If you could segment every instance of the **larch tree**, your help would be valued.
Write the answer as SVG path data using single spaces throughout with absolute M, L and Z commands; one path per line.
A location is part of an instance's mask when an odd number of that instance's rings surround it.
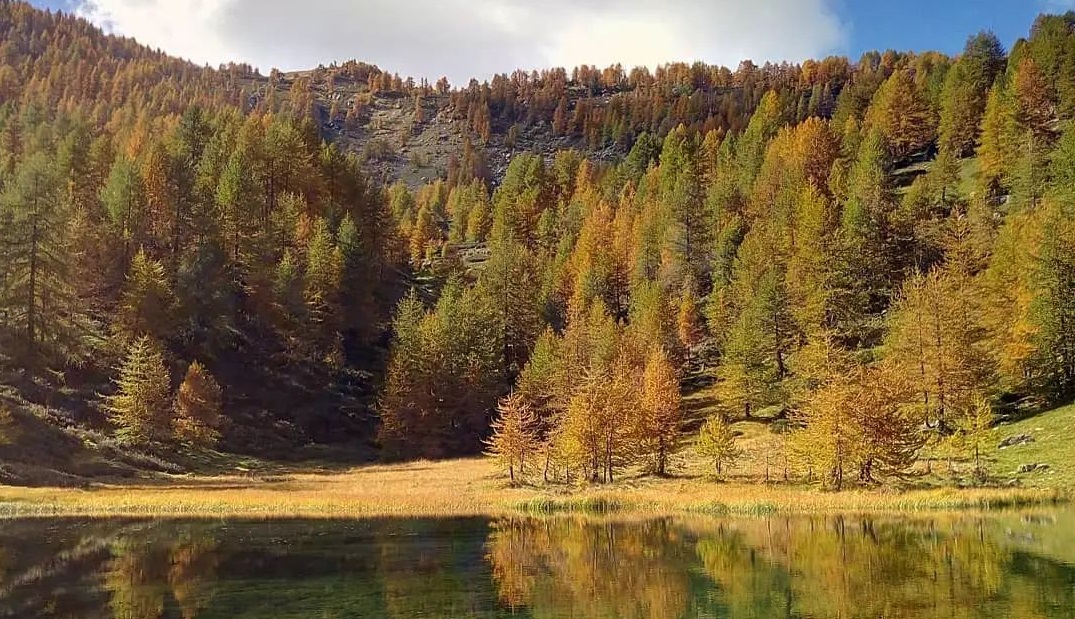
M 684 289 L 679 302 L 676 320 L 677 334 L 679 342 L 686 355 L 686 362 L 690 364 L 699 348 L 703 343 L 705 338 L 704 321 L 698 300 L 692 286 L 688 285 Z
M 148 335 L 159 341 L 166 339 L 170 332 L 173 320 L 173 307 L 175 299 L 162 264 L 148 257 L 144 250 L 139 250 L 135 255 L 130 267 L 121 297 L 115 325 L 125 337 L 132 339 L 142 335 Z
M 984 346 L 986 338 L 978 305 L 981 294 L 968 275 L 954 270 L 936 269 L 927 274 L 915 276 L 907 283 L 892 313 L 889 336 L 886 341 L 887 359 L 898 368 L 919 394 L 915 399 L 922 421 L 943 436 L 949 434 L 958 421 L 972 412 L 975 397 L 992 385 L 994 368 Z
M 994 241 L 988 267 L 979 278 L 987 299 L 982 316 L 983 323 L 988 330 L 988 349 L 998 370 L 1001 388 L 1015 392 L 1034 389 L 1038 373 L 1037 358 L 1039 329 L 1031 310 L 1038 296 L 1034 281 L 1042 240 L 1041 211 L 1015 213 L 1009 216 L 998 232 Z
M 117 437 L 124 442 L 140 444 L 168 438 L 171 430 L 172 409 L 169 396 L 170 388 L 170 377 L 162 354 L 158 345 L 145 335 L 133 342 L 119 370 L 119 375 L 116 381 L 117 393 L 105 398 L 105 407 L 111 420 L 117 427 Z
M 960 429 L 959 441 L 963 452 L 973 458 L 975 475 L 982 479 L 986 474 L 986 470 L 983 464 L 982 452 L 989 448 L 995 416 L 988 399 L 983 396 L 977 396 L 971 415 L 964 419 Z
M 894 160 L 899 161 L 926 148 L 936 138 L 936 118 L 928 100 L 924 98 L 916 86 L 911 67 L 896 70 L 882 86 L 874 98 L 866 117 L 866 126 L 881 132 L 890 148 Z
M 804 408 L 796 413 L 795 420 L 799 428 L 792 436 L 792 448 L 800 465 L 805 467 L 808 479 L 813 479 L 816 474 L 823 483 L 837 490 L 842 489 L 848 476 L 854 472 L 861 461 L 864 442 L 861 426 L 858 422 L 858 409 L 855 401 L 856 389 L 850 376 L 839 376 L 828 382 L 817 391 Z
M 1013 78 L 1013 88 L 1015 99 L 1015 117 L 1018 129 L 1023 133 L 1032 137 L 1039 142 L 1049 142 L 1055 135 L 1051 125 L 1056 117 L 1056 107 L 1055 94 L 1046 77 L 1032 57 L 1025 57 L 1018 66 Z
M 722 475 L 725 468 L 734 467 L 742 455 L 742 451 L 736 443 L 736 438 L 733 430 L 721 415 L 714 415 L 707 419 L 701 429 L 697 439 L 696 448 L 699 455 L 713 463 L 718 477 Z
M 683 414 L 679 378 L 666 354 L 658 349 L 651 353 L 643 370 L 639 408 L 640 422 L 638 426 L 638 451 L 646 460 L 646 471 L 659 476 L 666 475 L 672 460 L 680 450 L 681 444 Z
M 539 446 L 535 416 L 530 406 L 519 392 L 513 392 L 500 401 L 497 408 L 497 414 L 491 424 L 492 435 L 486 440 L 486 455 L 493 458 L 502 466 L 507 468 L 510 480 L 514 484 L 518 478 L 525 479 L 527 462 L 530 457 L 538 452 Z
M 989 91 L 981 125 L 980 144 L 976 152 L 979 162 L 979 186 L 988 195 L 994 195 L 1009 183 L 1012 170 L 1018 157 L 1018 133 L 1013 98 L 1004 76 L 1000 76 Z
M 634 414 L 638 408 L 637 386 L 633 385 L 629 370 L 620 361 L 604 368 L 593 368 L 575 393 L 568 407 L 559 436 L 563 444 L 563 451 L 571 461 L 574 469 L 582 472 L 586 479 L 593 482 L 601 481 L 612 483 L 617 473 L 637 459 L 637 420 Z
M 913 465 L 926 441 L 926 436 L 921 430 L 921 418 L 916 407 L 908 404 L 914 397 L 913 383 L 897 368 L 884 364 L 863 368 L 852 378 L 853 390 L 851 404 L 855 409 L 856 422 L 861 428 L 862 444 L 861 460 L 858 464 L 859 482 L 872 483 L 879 481 L 881 476 L 891 476 L 903 474 Z
M 530 356 L 517 381 L 517 389 L 524 399 L 529 402 L 534 410 L 536 419 L 536 428 L 544 461 L 543 478 L 547 482 L 555 464 L 557 441 L 556 433 L 568 404 L 570 395 L 565 386 L 568 370 L 561 356 L 561 340 L 554 330 L 547 328 L 538 339 Z
M 219 441 L 222 416 L 222 389 L 214 378 L 202 364 L 196 361 L 189 366 L 184 379 L 176 394 L 174 404 L 173 435 L 176 440 L 204 447 L 212 447 Z

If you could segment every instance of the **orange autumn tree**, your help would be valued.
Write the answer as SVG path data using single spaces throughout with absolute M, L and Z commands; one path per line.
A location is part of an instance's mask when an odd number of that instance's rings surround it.
M 221 423 L 222 391 L 218 383 L 202 364 L 196 361 L 189 366 L 184 380 L 177 392 L 174 405 L 175 415 L 173 422 L 173 431 L 175 439 L 197 445 L 211 447 L 219 440 Z

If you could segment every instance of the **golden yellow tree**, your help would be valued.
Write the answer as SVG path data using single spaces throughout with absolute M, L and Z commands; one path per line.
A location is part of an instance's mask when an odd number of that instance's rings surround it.
M 857 475 L 858 482 L 869 483 L 876 481 L 879 476 L 903 473 L 914 463 L 926 439 L 920 429 L 921 421 L 916 408 L 907 404 L 914 397 L 911 384 L 902 373 L 891 365 L 872 366 L 859 366 L 833 378 L 819 388 L 795 419 L 799 428 L 792 437 L 794 449 L 801 463 L 807 467 L 809 475 L 820 474 L 825 484 L 837 490 L 842 489 L 850 476 Z
M 824 483 L 837 490 L 842 489 L 846 476 L 860 459 L 863 442 L 861 427 L 856 423 L 854 404 L 854 385 L 845 377 L 840 377 L 829 382 L 818 390 L 807 404 L 794 418 L 800 428 L 792 437 L 794 450 L 801 465 L 805 466 L 808 478 L 813 479 L 815 474 L 820 475 Z
M 681 442 L 682 405 L 679 380 L 671 363 L 664 351 L 659 349 L 651 353 L 643 371 L 639 412 L 641 417 L 639 425 L 639 451 L 645 459 L 648 472 L 661 476 L 666 474 L 672 457 L 680 450 Z
M 940 435 L 948 434 L 953 424 L 972 410 L 975 397 L 990 384 L 993 374 L 992 364 L 984 347 L 986 333 L 981 324 L 981 311 L 978 305 L 981 295 L 975 282 L 958 268 L 945 268 L 912 278 L 905 286 L 890 318 L 890 332 L 886 342 L 887 360 L 901 370 L 907 381 L 915 385 L 918 392 L 917 403 L 924 422 L 937 429 Z
M 697 443 L 697 450 L 700 455 L 714 463 L 718 477 L 720 477 L 724 468 L 734 466 L 742 455 L 742 451 L 736 443 L 734 432 L 731 427 L 721 415 L 714 415 L 707 420 L 701 429 Z
M 571 399 L 558 434 L 561 450 L 570 465 L 590 481 L 613 482 L 618 470 L 635 462 L 637 456 L 638 390 L 634 383 L 631 369 L 618 360 L 608 369 L 592 368 Z
M 500 465 L 507 468 L 511 482 L 516 483 L 516 470 L 521 478 L 525 478 L 525 467 L 527 458 L 539 449 L 539 438 L 536 431 L 536 421 L 533 411 L 520 393 L 513 392 L 501 400 L 498 406 L 498 414 L 492 425 L 493 434 L 486 441 L 487 448 L 486 455 L 495 458 Z
M 930 104 L 916 86 L 912 69 L 908 67 L 895 71 L 892 75 L 879 89 L 866 115 L 866 126 L 881 130 L 894 158 L 900 160 L 919 151 L 929 145 L 936 138 L 937 124 L 937 117 Z
M 975 398 L 974 406 L 969 415 L 962 419 L 956 433 L 951 438 L 952 446 L 959 456 L 966 458 L 972 458 L 974 462 L 974 476 L 980 479 L 986 474 L 983 464 L 982 451 L 991 439 L 994 416 L 992 407 L 988 399 L 984 395 L 980 395 Z

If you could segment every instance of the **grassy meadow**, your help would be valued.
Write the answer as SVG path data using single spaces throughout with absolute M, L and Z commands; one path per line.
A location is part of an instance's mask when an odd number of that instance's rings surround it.
M 1053 503 L 1064 496 L 1053 489 L 972 489 L 854 490 L 836 493 L 782 484 L 757 484 L 742 480 L 718 483 L 706 477 L 688 476 L 666 479 L 634 477 L 606 486 L 532 486 L 510 487 L 489 459 L 471 459 L 362 467 L 339 471 L 308 471 L 274 475 L 242 474 L 207 477 L 170 476 L 149 480 L 99 484 L 86 488 L 26 488 L 0 487 L 0 516 L 78 515 L 82 516 L 247 517 L 350 517 L 507 515 L 512 513 L 603 512 L 742 514 L 854 512 L 908 512 L 930 510 L 980 509 Z
M 1017 507 L 1066 501 L 1069 490 L 1075 487 L 1069 447 L 1075 439 L 1075 407 L 1069 407 L 994 429 L 995 439 L 1026 432 L 1036 437 L 1035 442 L 1003 450 L 992 449 L 983 455 L 996 487 L 959 487 L 960 472 L 972 465 L 957 461 L 950 473 L 946 463 L 934 462 L 932 475 L 920 471 L 898 487 L 830 492 L 784 480 L 777 464 L 769 463 L 770 483 L 765 483 L 765 452 L 779 440 L 762 421 L 736 423 L 745 455 L 739 466 L 721 480 L 713 479 L 708 464 L 686 449 L 674 476 L 664 480 L 631 473 L 610 485 L 510 485 L 492 461 L 485 458 L 339 468 L 304 466 L 290 468 L 248 461 L 243 469 L 216 475 L 157 475 L 150 478 L 99 483 L 83 488 L 29 488 L 0 486 L 0 515 L 9 517 L 55 515 L 197 517 L 353 517 L 502 515 L 516 513 L 595 512 L 730 514 L 865 512 L 909 512 Z M 1027 461 L 1050 465 L 1049 471 L 1021 474 L 1014 472 Z
M 33 487 L 0 486 L 0 517 L 60 515 L 194 517 L 318 517 L 465 516 L 537 513 L 741 514 L 862 512 L 911 512 L 1015 507 L 1064 501 L 1075 488 L 1075 405 L 993 428 L 982 458 L 990 478 L 985 488 L 973 481 L 973 462 L 940 458 L 922 464 L 907 478 L 883 487 L 830 492 L 794 479 L 785 482 L 779 455 L 781 436 L 773 432 L 765 415 L 732 424 L 744 457 L 718 480 L 714 477 L 711 464 L 696 455 L 690 443 L 677 459 L 671 478 L 652 478 L 630 470 L 611 485 L 540 484 L 512 487 L 492 460 L 483 458 L 385 465 L 345 466 L 320 463 L 289 465 L 210 452 L 194 459 L 196 474 L 147 473 L 134 477 L 92 476 L 83 487 L 55 487 L 46 483 Z M 703 387 L 686 398 L 688 428 L 695 428 L 713 409 L 712 393 Z M 1006 437 L 1028 433 L 1035 441 L 1002 450 L 996 447 Z M 1049 469 L 1019 474 L 1024 464 L 1047 464 Z

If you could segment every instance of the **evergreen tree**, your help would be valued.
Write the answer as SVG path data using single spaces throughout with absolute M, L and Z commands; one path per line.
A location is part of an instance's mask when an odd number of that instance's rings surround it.
M 117 436 L 120 440 L 134 444 L 143 444 L 151 441 L 164 440 L 170 436 L 172 416 L 169 404 L 170 378 L 163 356 L 157 344 L 145 335 L 133 342 L 119 370 L 119 376 L 116 381 L 117 393 L 105 398 L 105 407 L 112 422 L 118 427 Z
M 39 369 L 41 364 L 52 360 L 69 361 L 81 359 L 86 349 L 87 339 L 92 333 L 74 295 L 66 227 L 67 215 L 61 197 L 61 181 L 44 153 L 31 156 L 16 167 L 13 178 L 4 186 L 0 200 L 0 326 L 12 339 L 12 350 L 30 369 Z
M 963 54 L 948 73 L 942 96 L 939 129 L 941 150 L 949 152 L 958 158 L 971 155 L 977 146 L 979 130 L 986 106 L 989 90 L 1004 67 L 1005 59 L 1003 47 L 995 35 L 989 32 L 983 32 L 968 39 Z
M 1045 390 L 1054 401 L 1062 402 L 1075 395 L 1075 219 L 1070 208 L 1066 210 L 1050 202 L 1042 213 L 1043 233 L 1037 267 L 1032 276 L 1032 280 L 1036 294 L 1030 305 L 1030 320 L 1035 326 L 1035 343 Z
M 145 192 L 141 175 L 136 165 L 126 157 L 121 156 L 116 159 L 109 175 L 107 183 L 101 190 L 100 198 L 108 213 L 112 224 L 123 244 L 122 263 L 128 264 L 136 249 L 140 247 L 145 240 L 147 213 L 146 215 Z
M 729 333 L 723 361 L 719 373 L 722 382 L 719 389 L 723 401 L 733 410 L 741 410 L 747 418 L 762 407 L 786 403 L 785 381 L 788 376 L 788 359 L 795 349 L 796 334 L 793 321 L 789 311 L 785 286 L 780 273 L 773 267 L 762 275 L 753 294 Z
M 313 353 L 337 366 L 341 363 L 339 345 L 340 315 L 340 291 L 342 260 L 341 252 L 334 245 L 333 236 L 325 221 L 317 220 L 307 251 L 306 268 L 304 276 L 304 298 L 306 306 L 307 326 L 310 333 L 308 340 L 313 346 Z
M 838 333 L 849 347 L 869 347 L 879 339 L 878 316 L 888 304 L 893 292 L 893 279 L 900 277 L 894 270 L 893 246 L 890 219 L 894 205 L 887 153 L 883 136 L 874 130 L 863 142 L 850 175 L 847 200 L 843 208 L 834 261 L 831 307 Z
M 172 314 L 174 297 L 162 264 L 149 258 L 143 250 L 139 250 L 132 261 L 121 298 L 116 326 L 123 335 L 129 338 L 147 335 L 158 341 L 167 339 L 172 325 Z

